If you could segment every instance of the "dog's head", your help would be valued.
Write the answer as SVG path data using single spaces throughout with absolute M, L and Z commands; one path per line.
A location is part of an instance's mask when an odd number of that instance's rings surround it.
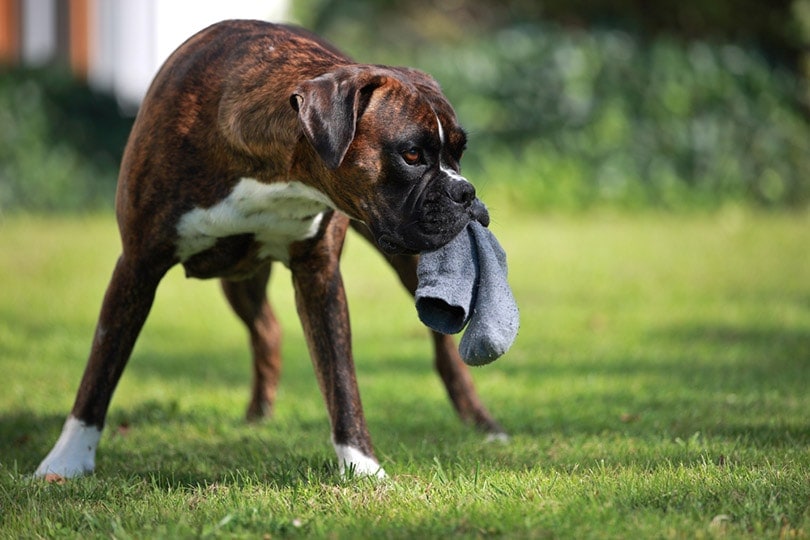
M 303 133 L 328 170 L 319 187 L 344 213 L 367 224 L 380 248 L 389 253 L 414 253 L 438 248 L 450 241 L 473 219 L 488 226 L 489 218 L 486 208 L 476 196 L 474 187 L 459 173 L 459 164 L 466 145 L 466 135 L 458 123 L 453 109 L 434 80 L 423 72 L 405 68 L 353 65 L 341 68 L 300 84 L 289 101 L 297 113 Z

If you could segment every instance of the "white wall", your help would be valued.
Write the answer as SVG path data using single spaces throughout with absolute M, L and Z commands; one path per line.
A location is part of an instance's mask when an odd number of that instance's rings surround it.
M 247 18 L 280 21 L 288 20 L 289 0 L 114 0 L 101 0 L 95 3 L 96 10 L 93 33 L 97 42 L 92 48 L 94 55 L 90 62 L 89 80 L 94 86 L 114 92 L 123 108 L 133 111 L 137 108 L 157 70 L 172 51 L 194 33 L 217 21 L 234 18 Z
M 21 5 L 22 40 L 20 45 L 22 59 L 25 64 L 37 66 L 50 62 L 56 54 L 57 42 L 57 19 L 56 6 L 53 0 L 25 0 Z

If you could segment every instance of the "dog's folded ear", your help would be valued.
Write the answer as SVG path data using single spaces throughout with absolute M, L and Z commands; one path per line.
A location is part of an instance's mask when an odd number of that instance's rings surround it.
M 371 72 L 353 67 L 345 67 L 301 83 L 290 97 L 290 104 L 297 113 L 304 135 L 330 170 L 340 166 L 354 137 L 357 122 L 368 102 L 373 91 L 385 83 L 386 79 L 384 74 Z

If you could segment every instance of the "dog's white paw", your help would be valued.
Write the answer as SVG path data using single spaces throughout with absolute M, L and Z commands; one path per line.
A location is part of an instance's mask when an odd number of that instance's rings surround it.
M 347 445 L 333 444 L 337 454 L 341 476 L 370 477 L 375 477 L 381 479 L 386 478 L 386 473 L 376 460 L 356 448 Z
M 503 432 L 498 432 L 496 433 L 490 433 L 486 435 L 485 442 L 488 443 L 497 443 L 506 444 L 510 442 L 510 438 L 509 435 Z
M 101 433 L 97 427 L 87 425 L 70 415 L 66 421 L 60 436 L 53 448 L 35 471 L 34 476 L 50 480 L 57 480 L 76 477 L 93 472 L 95 465 L 95 455 Z

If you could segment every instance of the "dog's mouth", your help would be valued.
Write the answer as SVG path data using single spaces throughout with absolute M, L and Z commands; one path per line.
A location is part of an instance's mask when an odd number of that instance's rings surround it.
M 382 234 L 376 238 L 376 243 L 383 252 L 389 255 L 406 255 L 420 253 L 416 250 L 410 249 L 396 239 L 393 235 L 387 234 Z
M 489 213 L 483 202 L 476 198 L 473 202 L 463 207 L 452 209 L 445 208 L 438 209 L 434 212 L 424 212 L 400 225 L 395 227 L 378 229 L 371 227 L 377 244 L 383 252 L 390 255 L 403 254 L 415 254 L 440 248 L 448 243 L 454 238 L 472 221 L 476 221 L 487 227 L 490 221 Z
M 473 220 L 478 222 L 485 227 L 488 227 L 490 223 L 490 216 L 487 208 L 484 204 L 480 199 L 476 198 L 471 205 L 470 210 L 470 215 Z

